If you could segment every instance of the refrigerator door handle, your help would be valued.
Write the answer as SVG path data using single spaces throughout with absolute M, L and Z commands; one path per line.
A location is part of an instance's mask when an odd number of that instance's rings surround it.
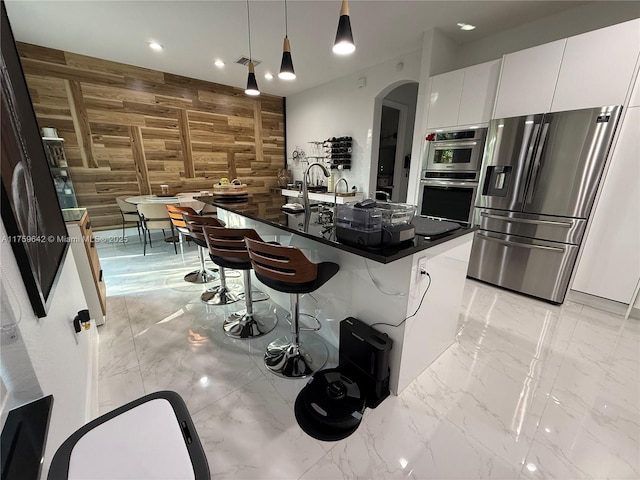
M 553 247 L 541 245 L 520 243 L 491 237 L 485 234 L 480 232 L 475 233 L 484 240 L 488 240 L 508 246 L 520 247 L 530 249 L 543 250 L 548 251 L 552 251 L 560 253 L 564 253 L 566 249 L 559 247 Z
M 536 151 L 531 177 L 527 185 L 527 198 L 526 203 L 531 203 L 533 198 L 533 194 L 535 190 L 536 183 L 540 165 L 540 160 L 544 147 L 547 137 L 549 127 L 549 123 L 545 123 L 542 132 L 540 141 Z
M 541 225 L 545 225 L 561 227 L 566 228 L 570 228 L 574 225 L 572 223 L 566 222 L 543 220 L 538 220 L 517 218 L 504 216 L 500 215 L 490 214 L 485 212 L 481 212 L 480 215 L 483 217 L 509 222 L 530 224 Z
M 478 145 L 478 141 L 456 142 L 448 143 L 439 141 L 434 145 L 436 149 L 445 148 L 471 147 Z
M 530 138 L 527 139 L 528 143 L 527 152 L 526 156 L 524 160 L 524 169 L 525 175 L 529 168 L 531 160 L 534 153 L 534 149 L 536 142 L 537 137 L 540 127 L 540 123 L 534 125 L 533 132 Z M 518 203 L 522 204 L 524 201 L 524 197 L 526 192 L 526 188 L 522 188 L 519 193 L 518 198 Z

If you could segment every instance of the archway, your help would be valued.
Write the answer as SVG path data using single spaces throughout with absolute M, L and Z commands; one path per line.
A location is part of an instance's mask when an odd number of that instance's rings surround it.
M 384 199 L 388 196 L 389 200 L 396 202 L 406 202 L 409 177 L 409 170 L 418 91 L 418 82 L 405 80 L 394 83 L 382 90 L 375 100 L 372 134 L 371 165 L 369 185 L 370 196 Z

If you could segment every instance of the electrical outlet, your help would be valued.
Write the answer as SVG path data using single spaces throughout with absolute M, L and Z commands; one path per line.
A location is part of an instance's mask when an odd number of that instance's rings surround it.
M 418 259 L 416 273 L 416 282 L 421 282 L 422 278 L 426 276 L 427 268 L 427 257 L 422 257 Z

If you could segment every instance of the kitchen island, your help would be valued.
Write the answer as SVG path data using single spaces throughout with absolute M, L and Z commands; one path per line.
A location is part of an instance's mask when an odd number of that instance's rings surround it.
M 309 232 L 301 231 L 304 213 L 283 213 L 279 217 L 270 212 L 268 216 L 252 206 L 250 198 L 240 202 L 221 202 L 212 197 L 203 196 L 196 199 L 218 207 L 218 217 L 231 228 L 254 228 L 265 240 L 300 247 L 313 262 L 330 261 L 340 264 L 339 273 L 318 290 L 301 298 L 301 311 L 316 316 L 323 327 L 318 333 L 330 345 L 337 349 L 339 336 L 339 322 L 347 317 L 352 316 L 387 334 L 392 339 L 390 389 L 395 395 L 400 392 L 445 350 L 454 341 L 474 229 L 460 229 L 438 239 L 430 240 L 419 236 L 403 244 L 377 249 L 367 249 L 338 242 L 330 229 L 319 221 L 319 212 L 312 213 Z M 266 291 L 276 303 L 288 309 L 289 295 L 269 289 L 255 280 L 262 290 Z

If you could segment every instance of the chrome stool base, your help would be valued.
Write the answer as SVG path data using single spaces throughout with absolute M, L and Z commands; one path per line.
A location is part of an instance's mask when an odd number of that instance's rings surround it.
M 231 290 L 227 287 L 221 285 L 206 291 L 201 295 L 201 301 L 209 305 L 227 305 L 239 301 L 241 298 L 240 294 Z
M 294 344 L 288 336 L 277 339 L 270 343 L 267 347 L 264 357 L 265 366 L 273 373 L 284 378 L 304 378 L 322 368 L 326 362 L 328 357 L 328 351 L 326 346 L 322 341 L 312 338 L 304 338 L 304 345 L 298 344 Z
M 223 327 L 226 335 L 233 338 L 241 339 L 254 338 L 259 337 L 269 332 L 275 328 L 278 318 L 274 315 L 262 315 L 258 316 L 254 313 L 248 313 L 244 310 L 232 314 L 225 320 Z
M 199 284 L 203 284 L 218 279 L 218 275 L 215 272 L 208 269 L 200 270 L 194 271 L 184 276 L 184 280 L 191 283 Z

